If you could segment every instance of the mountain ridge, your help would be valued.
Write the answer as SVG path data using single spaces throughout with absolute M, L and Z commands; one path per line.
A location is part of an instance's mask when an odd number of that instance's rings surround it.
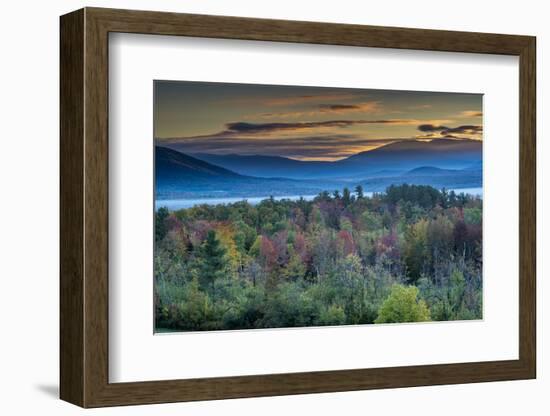
M 370 163 L 366 170 L 364 165 L 373 159 L 373 155 L 358 154 L 359 158 L 341 165 L 337 162 L 312 162 L 296 161 L 275 156 L 266 156 L 270 160 L 285 159 L 311 175 L 317 169 L 328 169 L 332 175 L 300 178 L 294 178 L 289 175 L 290 168 L 273 170 L 274 175 L 269 177 L 246 175 L 186 154 L 172 148 L 156 145 L 155 150 L 155 187 L 157 199 L 184 198 L 249 197 L 271 195 L 275 196 L 290 195 L 313 195 L 325 190 L 341 189 L 347 187 L 351 189 L 358 184 L 363 185 L 366 191 L 383 191 L 388 185 L 405 183 L 450 188 L 480 187 L 482 183 L 482 169 L 481 152 L 469 154 L 454 163 L 449 163 L 449 158 L 445 158 L 445 163 L 441 163 L 441 154 L 436 158 L 421 156 L 404 163 L 399 156 L 396 162 L 388 163 L 387 158 L 381 157 L 379 151 L 374 157 L 383 160 L 376 163 Z M 237 155 L 234 160 L 242 164 L 243 158 Z M 427 162 L 438 162 L 439 167 Z M 410 148 L 411 144 L 407 142 L 406 146 L 397 146 Z M 417 144 L 411 145 L 416 148 L 424 146 Z M 244 156 L 252 160 L 256 156 Z M 442 147 L 449 146 L 443 142 Z
M 281 176 L 294 179 L 345 178 L 376 176 L 378 171 L 391 171 L 404 173 L 408 170 L 421 166 L 431 166 L 443 169 L 460 169 L 481 162 L 482 150 L 482 142 L 473 140 L 437 139 L 429 142 L 416 140 L 403 140 L 385 145 L 368 151 L 360 152 L 338 161 L 304 161 L 292 159 L 282 156 L 260 155 L 243 155 L 233 154 L 223 155 L 204 153 L 192 153 L 193 157 L 233 171 L 239 174 L 265 178 Z

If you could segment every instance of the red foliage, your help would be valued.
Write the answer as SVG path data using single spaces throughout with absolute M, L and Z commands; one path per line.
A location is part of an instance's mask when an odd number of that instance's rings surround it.
M 288 236 L 288 232 L 285 230 L 278 232 L 272 237 L 272 241 L 273 247 L 275 251 L 277 262 L 282 265 L 287 263 L 289 258 L 287 246 Z
M 454 227 L 453 232 L 454 245 L 457 250 L 463 250 L 468 239 L 468 230 L 466 225 L 464 221 L 461 220 L 456 223 Z
M 166 218 L 165 223 L 167 227 L 168 231 L 179 231 L 182 227 L 182 222 L 172 213 Z
M 208 231 L 214 228 L 212 224 L 208 221 L 204 220 L 198 220 L 189 224 L 189 233 L 191 241 L 194 246 L 199 246 L 206 238 Z
M 271 271 L 277 263 L 277 253 L 269 237 L 265 236 L 261 236 L 260 253 L 260 259 L 266 271 Z
M 311 260 L 311 256 L 309 252 L 308 251 L 306 240 L 303 234 L 301 233 L 297 233 L 295 239 L 294 244 L 294 248 L 296 252 L 304 263 L 309 263 Z
M 467 229 L 468 241 L 472 243 L 479 242 L 483 241 L 482 240 L 482 225 L 480 224 L 467 224 Z
M 355 244 L 352 236 L 351 233 L 345 230 L 341 230 L 338 234 L 339 244 L 341 244 L 343 251 L 343 255 L 346 256 L 350 255 L 355 253 Z
M 400 253 L 398 245 L 398 241 L 396 232 L 393 229 L 390 233 L 383 236 L 379 238 L 376 244 L 376 252 L 377 256 L 385 255 L 391 258 L 396 260 L 400 257 Z
M 292 217 L 294 224 L 300 228 L 301 229 L 305 229 L 306 225 L 306 219 L 303 212 L 300 208 L 295 208 L 292 212 Z

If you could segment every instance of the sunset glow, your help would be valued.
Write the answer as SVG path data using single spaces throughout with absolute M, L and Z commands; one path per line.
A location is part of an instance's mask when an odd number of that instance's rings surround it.
M 158 143 L 189 153 L 257 155 L 276 155 L 298 160 L 313 160 L 334 161 L 397 141 L 408 140 L 428 141 L 443 138 L 459 140 L 482 140 L 482 95 L 432 92 L 325 88 L 313 87 L 191 82 L 155 81 L 155 138 Z

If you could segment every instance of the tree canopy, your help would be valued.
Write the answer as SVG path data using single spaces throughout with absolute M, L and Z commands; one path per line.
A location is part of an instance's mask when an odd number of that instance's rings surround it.
M 323 192 L 312 200 L 278 200 L 268 198 L 255 205 L 243 201 L 231 204 L 201 205 L 174 211 L 161 208 L 155 214 L 155 320 L 157 329 L 186 331 L 382 323 L 468 319 L 480 319 L 482 312 L 482 199 L 468 195 L 442 191 L 426 186 L 403 185 L 389 187 L 386 192 L 367 196 L 361 187 Z

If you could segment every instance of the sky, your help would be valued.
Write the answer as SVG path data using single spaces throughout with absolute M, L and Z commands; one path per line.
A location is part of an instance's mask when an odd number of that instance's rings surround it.
M 174 148 L 189 154 L 201 153 L 255 155 L 275 155 L 300 160 L 316 160 L 335 161 L 400 140 L 436 140 L 440 138 L 482 140 L 482 94 L 363 89 L 196 82 L 172 81 L 154 81 L 154 133 L 156 143 Z

